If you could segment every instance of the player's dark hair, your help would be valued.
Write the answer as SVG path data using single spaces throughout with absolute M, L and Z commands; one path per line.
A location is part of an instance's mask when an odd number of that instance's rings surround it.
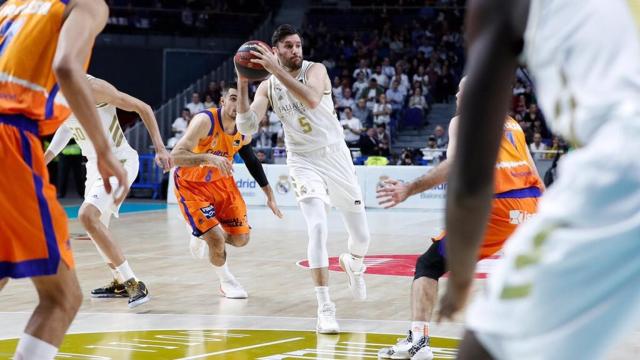
M 277 46 L 278 43 L 288 36 L 292 35 L 296 35 L 296 34 L 300 36 L 300 34 L 297 29 L 293 26 L 289 24 L 283 24 L 281 25 L 280 25 L 275 29 L 271 39 L 271 42 L 272 46 Z
M 221 92 L 221 96 L 226 96 L 227 92 L 228 94 L 229 89 L 236 89 L 237 91 L 237 84 L 235 81 L 229 83 L 224 86 Z

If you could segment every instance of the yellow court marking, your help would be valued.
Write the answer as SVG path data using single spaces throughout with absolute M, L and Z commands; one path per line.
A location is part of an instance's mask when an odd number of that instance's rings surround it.
M 295 359 L 377 359 L 377 353 L 380 348 L 394 344 L 400 336 L 390 334 L 344 333 L 337 335 L 319 335 L 310 331 L 271 330 L 151 330 L 147 331 L 131 331 L 96 333 L 72 334 L 66 336 L 57 358 L 74 360 L 87 359 L 101 360 L 122 359 L 170 359 L 174 360 L 213 359 L 247 360 L 251 359 L 272 360 Z M 446 338 L 431 338 L 431 346 L 437 360 L 454 359 L 459 340 Z M 0 359 L 11 359 L 18 339 L 0 340 Z

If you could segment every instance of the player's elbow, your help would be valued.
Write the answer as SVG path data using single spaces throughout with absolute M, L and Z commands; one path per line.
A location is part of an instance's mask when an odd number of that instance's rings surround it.
M 70 80 L 74 75 L 75 72 L 81 71 L 81 68 L 77 62 L 69 57 L 70 56 L 64 56 L 56 57 L 52 66 L 52 68 L 57 80 L 60 81 Z
M 307 99 L 307 104 L 310 109 L 315 109 L 320 105 L 321 101 L 321 97 L 319 98 L 313 98 Z

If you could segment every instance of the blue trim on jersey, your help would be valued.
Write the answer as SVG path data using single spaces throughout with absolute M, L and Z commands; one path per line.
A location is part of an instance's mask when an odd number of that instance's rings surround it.
M 218 122 L 223 132 L 224 132 L 224 126 L 222 120 L 221 108 L 218 108 L 216 109 Z
M 48 96 L 45 107 L 45 119 L 49 119 L 53 116 L 54 110 L 55 98 L 59 90 L 59 84 L 55 83 Z
M 537 198 L 542 196 L 542 193 L 540 189 L 536 187 L 528 187 L 530 188 L 518 189 L 512 190 L 494 195 L 494 199 L 511 198 Z
M 199 236 L 203 234 L 198 230 L 198 229 L 195 224 L 195 221 L 190 213 L 185 201 L 184 197 L 180 194 L 180 198 L 179 200 L 183 208 L 185 214 L 186 214 L 192 229 L 192 234 L 195 236 Z M 178 179 L 177 170 L 174 173 L 174 182 L 175 188 L 179 191 Z
M 60 0 L 60 2 L 62 2 L 65 6 L 68 5 L 68 4 L 70 0 Z
M 35 172 L 33 168 L 33 159 L 29 139 L 25 133 L 25 129 L 20 129 L 21 148 L 23 159 L 27 166 L 31 169 L 33 178 L 35 194 L 37 198 L 40 216 L 41 221 L 48 252 L 48 257 L 43 259 L 32 259 L 19 262 L 0 262 L 0 278 L 6 277 L 19 278 L 56 274 L 60 260 L 60 254 L 48 202 L 44 195 L 43 188 L 44 186 L 42 177 Z M 7 123 L 5 117 L 0 117 L 0 122 Z M 33 239 L 27 239 L 24 241 L 33 241 Z
M 38 125 L 37 121 L 31 119 L 23 115 L 19 114 L 16 115 L 0 114 L 0 124 L 6 124 L 14 127 L 20 130 L 29 132 L 35 135 L 38 135 Z
M 206 110 L 201 112 L 201 113 L 205 113 L 210 119 L 211 123 L 211 127 L 209 131 L 208 136 L 212 136 L 215 126 L 215 122 L 213 116 L 213 115 L 210 111 Z

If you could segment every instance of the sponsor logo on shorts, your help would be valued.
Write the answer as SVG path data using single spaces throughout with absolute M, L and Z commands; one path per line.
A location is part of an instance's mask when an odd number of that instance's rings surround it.
M 362 204 L 362 201 L 360 200 L 355 200 L 354 203 L 354 205 L 358 206 Z
M 200 210 L 208 220 L 214 217 L 216 213 L 213 205 L 209 205 L 209 206 L 201 208 Z
M 220 223 L 226 226 L 233 227 L 240 227 L 244 226 L 245 223 L 246 222 L 239 218 L 230 218 L 232 219 L 228 219 L 220 220 Z

